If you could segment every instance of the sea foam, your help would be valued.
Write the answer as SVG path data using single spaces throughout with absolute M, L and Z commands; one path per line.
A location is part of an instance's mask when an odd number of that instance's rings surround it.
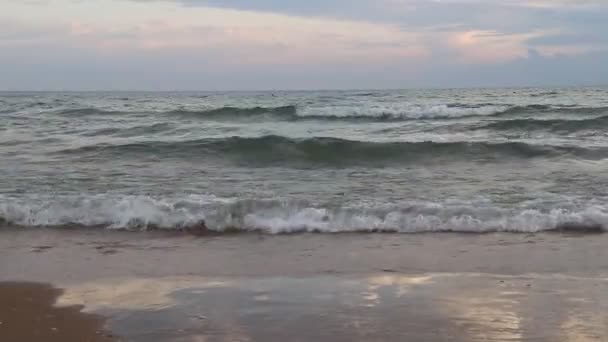
M 209 230 L 220 232 L 226 231 L 259 232 L 274 234 L 311 232 L 322 233 L 367 232 L 413 233 L 436 232 L 464 232 L 475 233 L 498 232 L 523 232 L 530 233 L 554 230 L 604 230 L 608 225 L 608 208 L 591 202 L 585 206 L 576 206 L 566 203 L 561 207 L 508 209 L 498 207 L 492 204 L 436 202 L 409 202 L 398 205 L 354 208 L 346 206 L 332 209 L 277 200 L 242 200 L 204 195 L 186 195 L 181 197 L 165 198 L 100 194 L 23 200 L 0 197 L 0 216 L 7 226 L 34 227 L 53 227 L 62 226 L 136 230 L 157 229 L 184 229 L 204 222 Z

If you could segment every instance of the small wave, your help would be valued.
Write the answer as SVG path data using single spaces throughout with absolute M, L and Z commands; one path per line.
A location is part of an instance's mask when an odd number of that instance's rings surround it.
M 268 116 L 277 119 L 292 119 L 296 117 L 296 106 L 264 107 L 257 107 L 243 108 L 227 106 L 219 108 L 204 110 L 175 110 L 167 112 L 166 114 L 174 116 L 192 116 L 207 119 L 223 119 L 246 118 L 264 116 Z
M 106 136 L 127 137 L 131 137 L 152 134 L 160 133 L 168 130 L 174 127 L 168 123 L 154 123 L 156 124 L 122 128 L 111 127 L 103 128 L 81 134 L 84 136 L 90 137 L 97 136 Z
M 113 196 L 100 194 L 96 195 L 64 196 L 60 198 L 25 199 L 0 197 L 0 221 L 9 226 L 30 227 L 82 227 L 137 230 L 156 229 L 182 229 L 203 226 L 213 232 L 260 232 L 274 234 L 311 232 L 324 233 L 365 232 L 417 233 L 434 232 L 461 232 L 476 233 L 499 232 L 537 232 L 559 230 L 574 232 L 604 232 L 608 227 L 608 208 L 596 205 L 574 208 L 569 206 L 549 208 L 508 209 L 473 203 L 450 203 L 414 202 L 387 210 L 334 208 L 316 207 L 278 201 L 224 199 L 212 196 L 194 195 L 170 198 L 157 198 L 145 196 Z
M 453 103 L 447 104 L 377 103 L 369 104 L 358 103 L 354 105 L 344 105 L 334 104 L 326 106 L 310 105 L 290 105 L 274 107 L 236 107 L 230 106 L 198 110 L 194 109 L 178 109 L 166 111 L 147 111 L 146 114 L 164 115 L 176 118 L 182 117 L 195 118 L 202 120 L 235 120 L 304 121 L 312 121 L 387 122 L 394 121 L 429 120 L 447 120 L 480 117 L 495 117 L 529 115 L 542 113 L 581 114 L 589 114 L 608 113 L 608 107 L 591 107 L 555 106 L 536 104 L 524 106 L 514 106 L 488 103 L 478 104 Z M 53 112 L 60 115 L 71 116 L 131 115 L 145 113 L 134 111 L 109 110 L 90 107 L 65 109 Z
M 441 104 L 437 105 L 391 104 L 381 104 L 367 105 L 359 103 L 355 105 L 305 106 L 307 105 L 297 106 L 292 105 L 276 107 L 249 107 L 243 108 L 231 106 L 204 110 L 175 110 L 164 113 L 170 116 L 187 117 L 194 117 L 206 120 L 248 120 L 255 119 L 291 121 L 329 121 L 370 122 L 403 121 L 425 119 L 444 119 L 490 115 L 503 111 L 507 106 L 491 105 L 466 105 L 457 106 Z
M 109 110 L 105 110 L 91 107 L 86 107 L 82 108 L 75 108 L 65 109 L 54 112 L 59 115 L 79 117 L 77 116 L 83 116 L 106 115 L 116 115 L 127 114 L 127 112 Z
M 60 110 L 53 112 L 60 115 L 69 116 L 83 116 L 106 115 L 125 115 L 147 113 L 147 114 L 166 115 L 176 117 L 198 117 L 202 119 L 233 119 L 266 116 L 277 119 L 288 119 L 296 116 L 296 106 L 266 107 L 255 107 L 243 108 L 227 106 L 226 107 L 198 110 L 178 109 L 166 111 L 155 110 L 151 110 L 144 112 L 115 110 L 111 110 L 91 107 L 73 108 Z
M 248 108 L 230 107 L 226 107 L 204 110 L 176 110 L 164 113 L 170 116 L 189 117 L 195 117 L 204 120 L 257 120 L 288 121 L 343 121 L 352 122 L 399 121 L 413 119 L 408 113 L 396 113 L 388 111 L 371 111 L 366 113 L 362 110 L 352 108 L 340 114 L 341 109 L 337 107 L 331 107 L 319 109 L 310 109 L 303 106 L 299 111 L 296 106 L 282 106 L 280 107 L 252 107 Z
M 559 93 L 555 91 L 549 91 L 547 92 L 543 92 L 531 94 L 528 96 L 533 97 L 543 97 L 559 95 Z
M 351 105 L 308 106 L 256 107 L 247 108 L 225 107 L 201 111 L 187 111 L 181 110 L 168 112 L 172 115 L 181 115 L 196 116 L 203 119 L 264 119 L 294 121 L 304 121 L 308 120 L 321 121 L 380 122 L 421 120 L 445 120 L 481 117 L 490 117 L 515 116 L 528 114 L 549 113 L 576 114 L 592 114 L 608 112 L 608 107 L 592 107 L 554 106 L 538 104 L 523 106 L 513 106 L 492 103 L 474 104 L 453 103 L 447 104 L 430 104 L 388 103 L 363 104 L 359 103 L 355 106 Z
M 302 162 L 334 165 L 373 162 L 386 163 L 413 162 L 427 160 L 437 161 L 452 160 L 493 161 L 509 158 L 522 158 L 553 157 L 565 155 L 572 155 L 587 158 L 602 158 L 606 156 L 606 151 L 599 149 L 589 149 L 581 147 L 567 146 L 533 145 L 521 142 L 506 142 L 500 143 L 476 142 L 375 142 L 357 141 L 326 137 L 303 139 L 293 139 L 280 136 L 270 135 L 259 137 L 236 137 L 170 142 L 154 141 L 116 145 L 101 144 L 65 150 L 58 153 L 70 154 L 99 155 L 117 157 L 130 157 L 150 154 L 175 158 L 177 157 L 190 158 L 215 156 L 224 159 L 232 159 L 258 165 L 275 164 L 286 164 Z
M 514 106 L 507 109 L 501 112 L 494 113 L 496 116 L 507 115 L 522 114 L 527 113 L 531 113 L 545 112 L 554 109 L 554 107 L 548 105 L 532 104 L 533 105 L 519 106 Z
M 550 113 L 579 115 L 584 114 L 597 114 L 608 113 L 608 107 L 589 107 L 567 106 L 553 106 L 549 105 L 533 104 L 534 105 L 520 106 L 514 106 L 500 112 L 495 113 L 491 116 L 514 116 L 528 114 Z
M 376 103 L 364 105 L 358 104 L 356 106 L 350 105 L 335 105 L 322 107 L 312 106 L 299 108 L 297 119 L 304 120 L 331 120 L 360 121 L 394 121 L 427 120 L 454 119 L 470 117 L 491 115 L 505 110 L 508 106 L 491 104 L 487 105 L 423 104 L 397 103 Z
M 544 120 L 528 118 L 530 119 L 516 119 L 500 121 L 497 121 L 478 127 L 480 129 L 505 130 L 547 130 L 557 132 L 573 132 L 581 130 L 596 129 L 605 129 L 608 125 L 608 116 L 602 116 L 600 117 L 574 120 L 560 119 L 548 119 Z
M 319 108 L 313 107 L 304 107 L 298 110 L 295 120 L 313 120 L 375 121 L 399 121 L 422 120 L 450 120 L 483 117 L 499 117 L 529 115 L 544 113 L 555 113 L 567 115 L 595 114 L 608 113 L 608 107 L 582 107 L 561 105 L 555 106 L 536 104 L 524 106 L 518 106 L 490 103 L 473 104 L 457 103 L 429 105 L 395 104 L 371 105 L 353 107 L 349 106 L 331 106 Z

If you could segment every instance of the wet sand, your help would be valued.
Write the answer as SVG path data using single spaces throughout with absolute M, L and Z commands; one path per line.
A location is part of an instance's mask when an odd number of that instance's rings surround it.
M 64 291 L 45 284 L 4 282 L 0 284 L 0 341 L 12 342 L 23 341 L 35 341 L 56 342 L 73 341 L 108 342 L 113 341 L 111 334 L 103 331 L 103 320 L 97 316 L 81 312 L 82 306 L 77 305 L 73 306 L 59 307 L 54 306 L 55 302 Z
M 67 310 L 66 326 L 86 327 L 79 320 L 91 320 L 89 331 L 100 331 L 100 316 L 106 319 L 105 330 L 122 341 L 490 341 L 608 341 L 608 235 L 518 234 L 427 234 L 415 235 L 367 234 L 270 236 L 257 234 L 228 236 L 198 237 L 160 233 L 132 233 L 68 230 L 0 231 L 0 281 L 21 281 L 50 283 L 61 291 L 45 285 L 6 285 L 26 289 L 30 286 L 49 295 L 31 295 L 40 312 Z M 20 316 L 10 327 L 32 324 L 25 316 Z M 0 341 L 12 341 L 3 337 L 4 321 L 0 327 Z M 57 307 L 49 307 L 57 296 Z M 7 313 L 3 304 L 0 315 Z M 82 341 L 68 338 L 61 341 Z

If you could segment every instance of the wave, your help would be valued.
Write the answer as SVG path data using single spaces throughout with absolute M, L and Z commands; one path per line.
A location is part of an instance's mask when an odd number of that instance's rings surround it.
M 529 96 L 532 97 L 543 97 L 559 95 L 559 92 L 555 91 L 549 91 L 547 92 L 543 92 L 530 94 Z
M 62 154 L 97 155 L 109 157 L 131 157 L 149 154 L 175 158 L 217 157 L 263 165 L 271 163 L 282 164 L 302 162 L 338 165 L 342 164 L 369 163 L 413 162 L 427 160 L 437 161 L 446 160 L 494 161 L 506 158 L 525 158 L 554 157 L 566 155 L 593 159 L 606 157 L 608 152 L 601 148 L 591 149 L 573 146 L 534 145 L 521 142 L 504 142 L 500 143 L 480 142 L 375 142 L 357 141 L 326 137 L 320 137 L 305 139 L 294 139 L 273 135 L 258 137 L 234 137 L 170 142 L 156 141 L 113 145 L 101 144 L 81 147 L 57 152 Z
M 478 127 L 478 129 L 507 130 L 547 130 L 555 132 L 573 132 L 581 130 L 596 129 L 605 129 L 608 125 L 608 116 L 602 116 L 600 117 L 573 120 L 559 119 L 545 119 L 547 120 L 529 118 L 525 119 L 516 119 L 500 121 L 497 121 Z
M 381 105 L 377 104 L 370 106 L 358 104 L 354 106 L 333 105 L 322 107 L 314 106 L 300 106 L 260 107 L 239 108 L 231 106 L 204 110 L 176 110 L 165 113 L 172 116 L 179 116 L 196 117 L 202 119 L 222 120 L 249 119 L 266 119 L 288 121 L 359 121 L 368 122 L 401 121 L 421 119 L 435 119 L 461 117 L 491 114 L 503 107 L 491 106 L 467 106 L 392 104 Z
M 379 103 L 364 105 L 359 104 L 353 105 L 334 105 L 322 107 L 314 106 L 306 106 L 299 109 L 297 119 L 301 120 L 366 121 L 374 122 L 395 121 L 428 120 L 457 119 L 462 118 L 493 115 L 505 110 L 509 106 L 492 104 L 469 105 L 463 104 L 422 104 L 400 103 Z
M 352 121 L 375 122 L 423 120 L 443 120 L 479 117 L 495 117 L 545 113 L 578 114 L 587 114 L 608 113 L 608 107 L 582 107 L 561 105 L 556 106 L 537 104 L 518 106 L 492 103 L 472 104 L 455 103 L 445 104 L 378 103 L 372 104 L 364 104 L 358 103 L 354 105 L 341 105 L 337 104 L 326 106 L 305 105 L 299 106 L 294 105 L 275 107 L 251 107 L 247 108 L 231 107 L 224 107 L 199 111 L 179 110 L 166 112 L 170 115 L 193 116 L 203 119 L 244 119 L 249 118 L 294 121 L 304 121 L 308 120 L 323 121 Z
M 198 110 L 180 109 L 152 112 L 154 114 L 162 116 L 198 118 L 202 120 L 261 120 L 284 121 L 347 121 L 376 122 L 422 120 L 445 120 L 478 117 L 495 117 L 528 115 L 544 113 L 579 114 L 589 114 L 608 113 L 608 107 L 593 107 L 555 106 L 536 104 L 521 106 L 488 103 L 478 104 L 464 104 L 460 103 L 438 104 L 386 103 L 364 104 L 358 103 L 354 105 L 345 105 L 335 104 L 326 106 L 306 105 L 289 105 L 274 107 L 238 107 L 230 106 Z M 125 115 L 140 114 L 144 112 L 108 110 L 90 107 L 88 108 L 65 109 L 53 113 L 69 116 L 112 115 Z
M 207 119 L 223 119 L 248 118 L 264 116 L 268 116 L 275 119 L 296 119 L 296 106 L 290 106 L 268 107 L 256 107 L 242 108 L 229 106 L 225 107 L 203 110 L 175 110 L 164 113 L 173 116 L 192 116 Z
M 84 107 L 82 108 L 75 108 L 65 109 L 53 112 L 59 115 L 70 116 L 83 116 L 104 115 L 115 115 L 128 114 L 129 112 L 120 111 L 112 110 L 107 110 L 91 107 Z
M 492 116 L 514 116 L 528 114 L 555 113 L 560 114 L 586 115 L 608 113 L 608 107 L 590 107 L 568 106 L 561 105 L 559 106 L 532 104 L 533 105 L 519 106 L 514 106 L 502 111 L 494 113 Z
M 243 108 L 227 106 L 225 107 L 197 110 L 177 109 L 167 111 L 157 110 L 151 110 L 145 111 L 137 110 L 111 110 L 92 107 L 74 108 L 60 110 L 51 112 L 52 113 L 65 116 L 72 116 L 76 117 L 81 116 L 110 115 L 153 114 L 158 116 L 181 117 L 194 117 L 202 119 L 223 120 L 228 120 L 254 118 L 257 119 L 264 117 L 269 119 L 284 120 L 297 120 L 296 106 L 262 107 L 249 107 Z
M 127 137 L 131 137 L 138 136 L 161 133 L 169 130 L 173 128 L 173 125 L 166 123 L 154 123 L 156 124 L 137 126 L 124 128 L 110 127 L 102 128 L 87 132 L 82 134 L 82 136 L 92 137 L 97 136 L 106 136 Z
M 475 203 L 452 203 L 412 202 L 388 209 L 377 210 L 373 208 L 361 209 L 336 208 L 332 209 L 274 200 L 243 200 L 219 198 L 205 195 L 187 195 L 182 197 L 158 198 L 143 196 L 123 196 L 99 194 L 30 199 L 0 197 L 0 223 L 10 227 L 80 227 L 135 230 L 160 229 L 186 229 L 194 227 L 204 227 L 207 232 L 258 232 L 274 234 L 311 232 L 324 233 L 361 232 L 423 233 L 428 232 L 461 232 L 476 233 L 499 232 L 524 232 L 529 233 L 558 230 L 586 232 L 602 232 L 608 230 L 608 207 L 590 204 L 576 208 L 570 206 L 547 208 L 508 209 Z

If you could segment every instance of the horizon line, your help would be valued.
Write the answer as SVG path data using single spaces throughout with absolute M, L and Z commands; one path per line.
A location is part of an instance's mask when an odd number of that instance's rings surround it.
M 462 86 L 440 87 L 415 87 L 393 88 L 320 88 L 299 88 L 277 89 L 155 89 L 83 89 L 79 90 L 75 89 L 0 89 L 0 93 L 51 93 L 55 92 L 74 93 L 116 92 L 151 93 L 164 93 L 179 92 L 183 93 L 192 92 L 218 93 L 229 92 L 318 92 L 341 91 L 397 91 L 420 90 L 463 90 L 486 89 L 518 89 L 541 88 L 550 88 L 554 89 L 565 88 L 601 88 L 608 87 L 608 83 L 606 84 L 563 85 L 508 85 L 500 86 L 496 85 L 492 86 Z

